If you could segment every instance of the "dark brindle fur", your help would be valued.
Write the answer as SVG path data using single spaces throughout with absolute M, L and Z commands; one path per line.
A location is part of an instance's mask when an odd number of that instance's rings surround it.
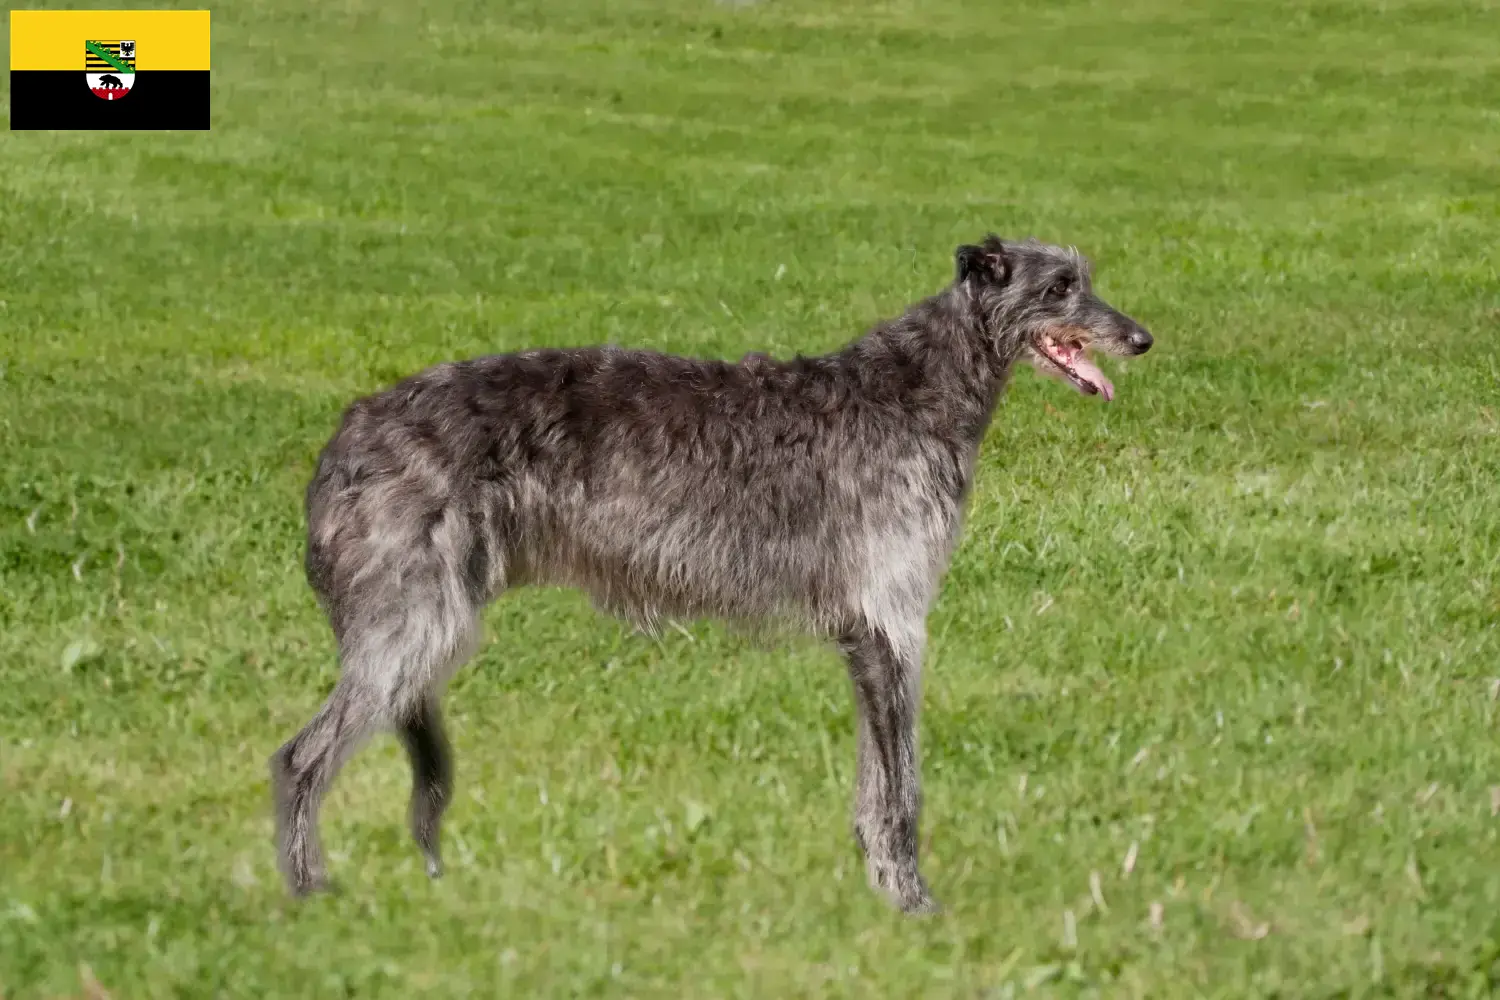
M 567 584 L 587 590 L 600 605 L 649 627 L 662 616 L 787 621 L 834 640 L 847 658 L 858 714 L 855 834 L 867 857 L 870 882 L 908 911 L 934 906 L 916 864 L 920 799 L 915 728 L 925 618 L 957 536 L 981 438 L 1014 365 L 1022 358 L 1088 392 L 1113 393 L 1083 349 L 1138 355 L 1152 344 L 1144 328 L 1093 296 L 1087 264 L 1077 253 L 1031 241 L 1015 244 L 990 236 L 980 245 L 959 247 L 953 284 L 829 356 L 780 361 L 753 354 L 737 364 L 610 348 L 532 351 L 440 365 L 352 405 L 322 455 L 307 494 L 307 571 L 337 637 L 343 675 L 319 714 L 271 758 L 282 866 L 294 892 L 319 888 L 326 878 L 317 832 L 318 804 L 336 771 L 364 736 L 393 727 L 403 740 L 415 772 L 410 821 L 431 875 L 440 873 L 438 824 L 451 795 L 451 763 L 437 704 L 442 686 L 473 649 L 482 607 L 504 590 L 530 583 Z

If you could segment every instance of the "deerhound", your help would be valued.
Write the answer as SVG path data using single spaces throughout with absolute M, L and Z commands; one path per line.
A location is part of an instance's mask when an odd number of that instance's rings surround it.
M 847 661 L 858 718 L 853 828 L 873 886 L 906 912 L 936 907 L 918 870 L 919 781 L 916 726 L 926 616 L 956 541 L 981 439 L 1016 361 L 1025 360 L 1087 394 L 1113 399 L 1114 388 L 1086 351 L 1141 355 L 1153 342 L 1145 328 L 1093 295 L 1089 264 L 1076 250 L 991 236 L 955 251 L 956 277 L 945 289 L 830 355 L 781 361 L 755 353 L 734 364 L 609 347 L 540 350 L 441 364 L 352 404 L 321 455 L 307 493 L 307 574 L 336 636 L 343 675 L 314 719 L 271 757 L 280 860 L 289 888 L 298 894 L 327 886 L 317 828 L 319 803 L 336 772 L 363 738 L 385 727 L 398 732 L 414 770 L 409 822 L 430 876 L 440 875 L 439 822 L 453 789 L 450 753 L 439 710 L 440 691 L 475 647 L 481 608 L 504 590 L 530 583 L 580 587 L 601 607 L 649 629 L 662 618 L 788 623 L 834 641 Z

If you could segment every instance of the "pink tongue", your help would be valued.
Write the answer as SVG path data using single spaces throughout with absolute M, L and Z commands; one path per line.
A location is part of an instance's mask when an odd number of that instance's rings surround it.
M 1081 351 L 1073 357 L 1070 367 L 1084 381 L 1090 383 L 1099 394 L 1103 396 L 1106 401 L 1112 401 L 1114 394 L 1114 388 L 1111 382 L 1097 366 L 1086 356 Z

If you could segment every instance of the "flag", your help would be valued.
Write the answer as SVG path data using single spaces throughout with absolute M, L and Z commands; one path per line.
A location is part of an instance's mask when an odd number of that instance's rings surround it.
M 128 130 L 151 129 L 207 130 L 210 126 L 210 31 L 208 10 L 48 11 L 10 11 L 11 129 Z

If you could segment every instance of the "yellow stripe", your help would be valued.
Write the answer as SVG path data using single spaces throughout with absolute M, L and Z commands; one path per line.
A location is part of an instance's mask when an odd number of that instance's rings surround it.
M 136 44 L 136 70 L 210 70 L 210 15 L 208 10 L 54 11 L 10 11 L 10 70 L 85 70 L 86 40 L 134 40 Z

